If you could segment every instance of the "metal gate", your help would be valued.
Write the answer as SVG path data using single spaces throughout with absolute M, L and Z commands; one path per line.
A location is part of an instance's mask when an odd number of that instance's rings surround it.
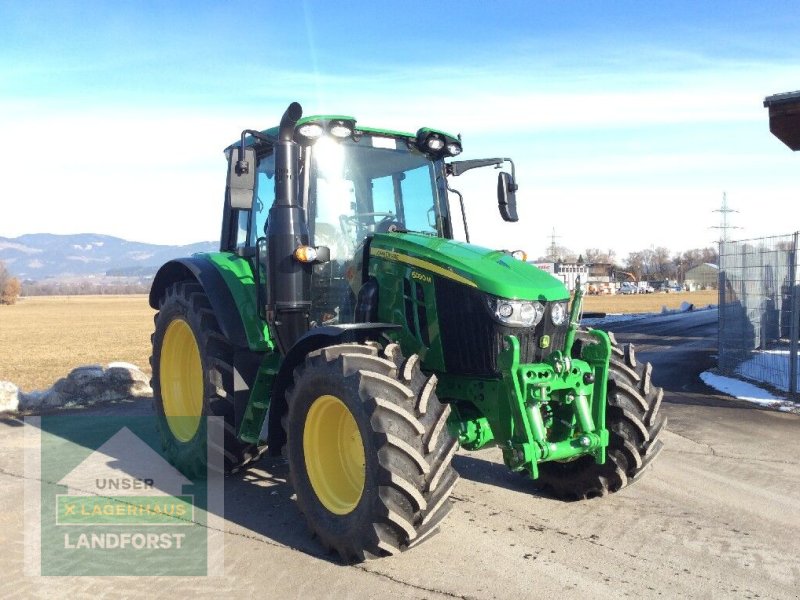
M 798 388 L 798 330 L 800 323 L 800 287 L 797 280 L 798 232 L 788 235 L 749 240 L 720 243 L 719 322 L 719 352 L 718 367 L 722 373 L 740 376 L 767 383 L 795 394 Z

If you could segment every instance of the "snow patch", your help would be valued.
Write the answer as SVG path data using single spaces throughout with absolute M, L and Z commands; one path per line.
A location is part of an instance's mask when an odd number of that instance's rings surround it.
M 33 248 L 25 245 L 13 242 L 8 242 L 0 241 L 0 250 L 6 250 L 4 249 L 14 250 L 28 254 L 36 254 L 44 252 L 42 249 Z
M 741 400 L 785 412 L 800 414 L 800 404 L 795 403 L 774 395 L 770 392 L 751 383 L 719 375 L 706 371 L 700 375 L 701 380 L 710 387 Z
M 93 262 L 106 263 L 110 261 L 110 258 L 108 257 L 97 258 L 85 256 L 67 256 L 66 259 L 69 260 L 82 262 L 87 264 Z
M 582 324 L 595 327 L 596 326 L 648 318 L 655 318 L 660 316 L 680 314 L 697 310 L 694 305 L 684 301 L 678 309 L 667 309 L 665 305 L 659 313 L 607 313 L 605 317 L 591 318 L 585 318 L 581 320 Z M 698 310 L 706 310 L 716 308 L 716 305 L 709 305 Z
M 632 314 L 628 313 L 624 314 L 620 313 L 606 313 L 606 317 L 581 318 L 581 324 L 591 326 L 603 325 L 611 323 L 625 322 L 655 316 L 653 313 L 644 313 Z
M 789 350 L 765 350 L 756 352 L 753 357 L 742 363 L 736 369 L 736 374 L 749 379 L 765 383 L 783 391 L 789 392 Z M 800 357 L 795 357 L 798 362 L 798 369 L 800 369 Z
M 8 381 L 0 381 L 0 413 L 7 412 L 17 412 L 19 405 L 19 390 L 17 386 Z

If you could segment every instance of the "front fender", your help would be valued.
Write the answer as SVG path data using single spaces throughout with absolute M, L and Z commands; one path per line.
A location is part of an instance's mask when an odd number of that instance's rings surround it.
M 285 392 L 292 383 L 294 369 L 304 361 L 307 354 L 325 347 L 346 343 L 363 343 L 369 340 L 377 341 L 384 332 L 399 329 L 399 325 L 388 323 L 356 323 L 334 326 L 325 326 L 312 329 L 300 338 L 286 355 L 275 378 L 272 389 L 268 417 L 262 429 L 261 439 L 266 439 L 270 448 L 270 454 L 277 454 L 286 441 L 285 433 L 280 420 L 288 409 Z

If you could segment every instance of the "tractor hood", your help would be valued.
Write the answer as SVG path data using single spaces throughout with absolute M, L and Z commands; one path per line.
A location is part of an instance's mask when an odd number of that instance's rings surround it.
M 391 233 L 387 234 L 376 234 L 370 246 L 370 256 L 400 262 L 438 276 L 447 278 L 496 296 L 507 298 L 546 301 L 564 300 L 569 297 L 568 291 L 561 281 L 532 265 L 514 258 L 507 253 L 461 242 L 413 233 Z

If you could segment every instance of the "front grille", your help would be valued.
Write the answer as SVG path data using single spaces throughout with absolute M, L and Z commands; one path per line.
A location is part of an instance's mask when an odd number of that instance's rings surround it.
M 567 329 L 566 323 L 560 327 L 553 326 L 549 312 L 549 304 L 545 302 L 545 316 L 535 328 L 508 327 L 499 324 L 492 317 L 486 304 L 484 293 L 444 278 L 437 278 L 435 282 L 437 310 L 440 326 L 440 333 L 447 372 L 460 375 L 495 377 L 500 375 L 497 365 L 497 358 L 502 348 L 503 337 L 510 334 L 515 335 L 520 341 L 520 362 L 525 363 L 541 362 L 555 349 L 562 349 Z M 543 335 L 549 335 L 551 339 L 548 348 L 542 350 L 537 343 Z

